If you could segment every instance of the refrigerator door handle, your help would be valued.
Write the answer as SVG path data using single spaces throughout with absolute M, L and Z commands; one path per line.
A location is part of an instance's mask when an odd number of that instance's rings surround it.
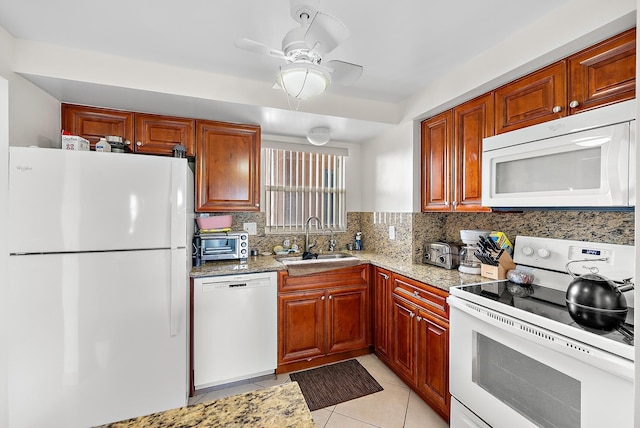
M 169 315 L 170 319 L 170 336 L 173 337 L 177 336 L 180 332 L 181 326 L 181 322 L 183 318 L 183 309 L 181 302 L 183 301 L 182 294 L 185 287 L 184 265 L 185 261 L 175 255 L 176 251 L 175 250 L 170 252 L 172 253 L 171 261 L 170 300 L 170 311 Z
M 187 196 L 186 191 L 186 175 L 185 168 L 187 168 L 186 159 L 175 159 L 171 164 L 171 177 L 170 184 L 171 188 L 170 201 L 171 220 L 170 227 L 170 249 L 186 248 L 186 200 Z

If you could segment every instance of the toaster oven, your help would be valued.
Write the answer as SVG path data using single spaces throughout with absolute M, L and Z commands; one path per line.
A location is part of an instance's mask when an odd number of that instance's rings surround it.
M 238 260 L 245 263 L 249 254 L 248 232 L 240 232 L 201 233 L 195 235 L 193 244 L 194 258 L 194 265 L 198 266 L 200 262 L 210 261 L 231 260 Z

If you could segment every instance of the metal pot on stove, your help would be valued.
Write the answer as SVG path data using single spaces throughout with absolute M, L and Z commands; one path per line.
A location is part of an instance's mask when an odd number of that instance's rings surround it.
M 566 270 L 573 278 L 566 292 L 566 304 L 572 319 L 582 326 L 593 329 L 607 331 L 620 329 L 626 318 L 628 311 L 626 299 L 623 293 L 634 288 L 634 284 L 628 278 L 618 284 L 598 273 L 598 267 L 588 267 L 589 273 L 581 275 L 577 275 L 570 270 L 569 265 L 573 263 L 580 262 L 607 261 L 606 257 L 601 259 L 588 259 L 571 261 L 565 265 Z

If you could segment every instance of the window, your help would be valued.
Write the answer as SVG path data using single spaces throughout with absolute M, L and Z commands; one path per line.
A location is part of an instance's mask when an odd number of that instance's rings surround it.
M 346 212 L 345 159 L 343 155 L 324 153 L 315 153 L 277 148 L 264 148 L 265 166 L 265 193 L 266 233 L 281 233 L 304 232 L 306 220 L 312 215 L 319 218 L 324 228 L 329 228 L 334 231 L 346 231 Z

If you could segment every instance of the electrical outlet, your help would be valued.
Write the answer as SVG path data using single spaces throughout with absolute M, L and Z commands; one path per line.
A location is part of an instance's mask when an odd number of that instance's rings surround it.
M 390 240 L 394 240 L 395 238 L 395 226 L 389 226 L 389 238 Z
M 257 223 L 255 222 L 252 222 L 248 223 L 243 223 L 243 230 L 245 230 L 250 235 L 257 235 Z

